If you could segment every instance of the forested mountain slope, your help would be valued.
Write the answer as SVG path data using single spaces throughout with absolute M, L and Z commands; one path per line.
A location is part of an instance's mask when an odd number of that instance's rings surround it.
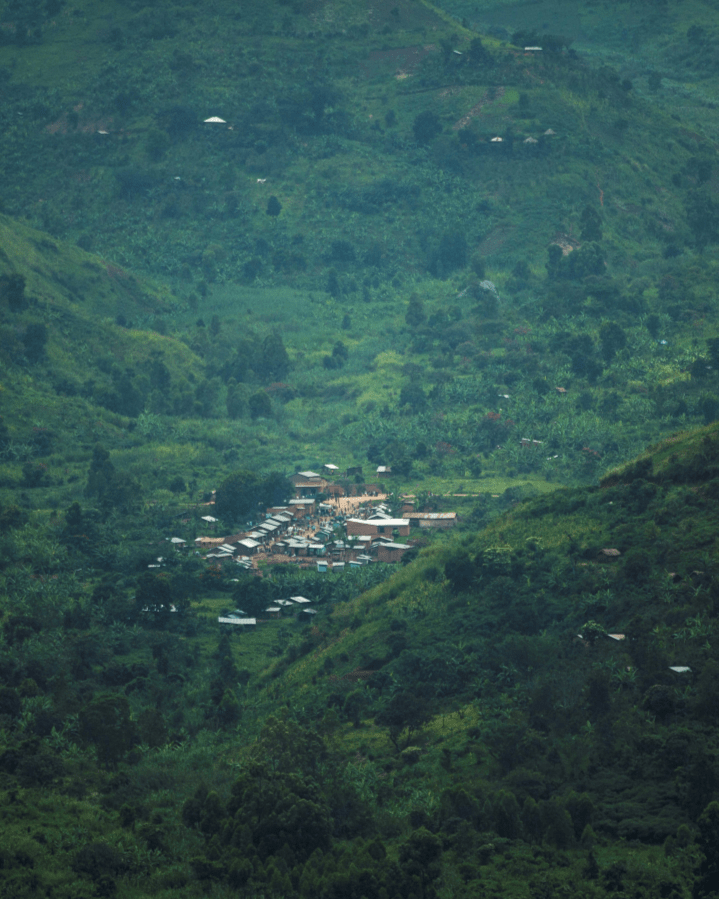
M 344 464 L 391 464 L 401 485 L 422 479 L 427 490 L 482 490 L 481 474 L 504 478 L 503 484 L 589 480 L 677 427 L 713 420 L 719 407 L 712 340 L 717 332 L 714 278 L 717 233 L 713 144 L 610 67 L 598 68 L 556 38 L 539 54 L 464 27 L 425 3 L 368 3 L 214 4 L 211 12 L 166 0 L 160 3 L 5 4 L 2 10 L 3 129 L 0 150 L 7 243 L 18 218 L 53 234 L 2 259 L 4 416 L 12 438 L 26 443 L 29 408 L 44 410 L 33 427 L 58 420 L 57 395 L 77 397 L 78 414 L 104 422 L 102 439 L 152 496 L 161 488 L 132 439 L 156 457 L 172 455 L 171 443 L 195 443 L 202 451 L 173 460 L 174 474 L 204 494 L 241 446 L 264 467 L 312 467 L 325 454 Z M 103 323 L 96 335 L 72 348 L 74 373 L 56 343 L 81 335 L 52 318 L 55 293 Z M 103 259 L 68 250 L 65 287 L 54 278 L 34 297 L 33 255 L 61 254 L 72 241 Z M 67 504 L 79 496 L 66 489 L 58 495 L 30 494 L 30 505 Z M 12 300 L 17 277 L 25 277 L 30 305 Z M 160 293 L 130 279 L 143 275 L 168 284 Z M 521 438 L 537 441 L 538 451 L 522 452 Z M 23 402 L 30 382 L 40 401 Z M 85 464 L 97 433 L 82 445 Z M 135 357 L 127 341 L 144 344 Z
M 716 506 L 719 460 L 719 328 L 715 295 L 719 222 L 712 116 L 684 115 L 647 73 L 601 65 L 572 48 L 569 34 L 544 34 L 542 52 L 525 51 L 524 34 L 473 29 L 426 2 L 180 2 L 7 2 L 0 4 L 0 366 L 0 891 L 16 897 L 261 895 L 356 899 L 617 894 L 666 899 L 710 896 L 717 889 Z M 462 530 L 440 536 L 398 572 L 377 564 L 331 576 L 266 564 L 259 579 L 174 550 L 168 539 L 193 541 L 213 493 L 233 472 L 282 485 L 286 474 L 328 463 L 364 470 L 343 484 L 358 489 L 390 464 L 389 492 L 462 494 Z M 318 613 L 310 627 L 284 617 L 232 637 L 217 630 L 223 612 L 293 595 L 310 596 Z M 708 68 L 711 38 L 687 0 L 686 35 L 675 13 L 651 40 L 669 40 L 677 73 L 684 39 L 700 45 Z M 228 515 L 218 535 L 241 525 Z
M 580 2 L 569 4 L 548 0 L 527 3 L 520 0 L 444 0 L 439 6 L 471 27 L 504 39 L 519 33 L 538 43 L 561 36 L 583 57 L 591 60 L 593 65 L 610 64 L 646 99 L 672 112 L 711 141 L 717 137 L 717 103 L 716 10 L 711 0 L 688 0 L 680 5 L 666 2 L 619 0 L 608 2 Z
M 565 489 L 520 505 L 485 529 L 428 550 L 380 586 L 353 580 L 371 571 L 335 576 L 277 572 L 268 586 L 276 597 L 300 592 L 313 597 L 318 613 L 309 627 L 267 620 L 258 631 L 228 637 L 217 632 L 216 609 L 247 598 L 248 582 L 207 584 L 188 561 L 161 574 L 172 596 L 187 596 L 182 615 L 154 619 L 146 614 L 153 576 L 96 579 L 84 566 L 72 523 L 36 544 L 32 560 L 4 566 L 3 587 L 15 596 L 2 615 L 0 776 L 3 795 L 0 883 L 10 896 L 233 896 L 239 891 L 277 897 L 542 896 L 559 891 L 567 895 L 706 896 L 715 891 L 717 798 L 716 487 L 719 477 L 719 430 L 714 426 L 666 441 L 592 488 Z M 42 556 L 47 566 L 42 577 L 28 573 Z M 21 522 L 4 520 L 11 533 L 21 538 Z

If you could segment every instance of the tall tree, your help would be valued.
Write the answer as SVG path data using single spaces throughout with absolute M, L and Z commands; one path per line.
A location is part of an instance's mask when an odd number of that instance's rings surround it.
M 255 367 L 257 374 L 266 381 L 275 381 L 282 380 L 290 369 L 290 361 L 280 334 L 274 331 L 264 339 L 260 356 Z
M 229 521 L 234 521 L 246 518 L 257 512 L 259 502 L 261 497 L 262 481 L 260 475 L 250 469 L 241 469 L 228 476 L 217 489 L 215 508 L 217 513 L 220 517 Z
M 108 767 L 114 767 L 124 756 L 135 742 L 136 728 L 131 718 L 129 702 L 126 696 L 113 694 L 102 694 L 93 699 L 84 706 L 79 715 L 80 737 L 84 741 L 95 745 L 99 761 Z
M 276 196 L 272 195 L 269 199 L 267 204 L 266 213 L 269 216 L 273 218 L 277 218 L 280 214 L 282 210 L 282 206 L 280 202 Z
M 709 244 L 716 243 L 719 239 L 719 204 L 706 193 L 695 189 L 688 194 L 685 204 L 687 223 L 693 235 L 695 244 L 701 251 Z

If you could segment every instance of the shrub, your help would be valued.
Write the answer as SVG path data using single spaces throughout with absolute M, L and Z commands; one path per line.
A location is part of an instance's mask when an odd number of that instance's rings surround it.
M 416 116 L 413 123 L 413 133 L 416 141 L 420 144 L 427 144 L 432 141 L 435 137 L 441 133 L 442 129 L 441 123 L 438 117 L 434 112 L 428 111 L 424 111 Z

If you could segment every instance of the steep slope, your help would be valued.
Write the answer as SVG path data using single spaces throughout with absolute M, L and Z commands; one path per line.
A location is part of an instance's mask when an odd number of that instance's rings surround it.
M 183 341 L 202 362 L 189 364 L 193 380 L 172 369 L 169 390 L 158 362 L 124 372 L 123 402 L 109 373 L 52 376 L 89 397 L 136 424 L 141 413 L 145 440 L 167 447 L 169 434 L 206 445 L 205 462 L 175 472 L 206 491 L 239 444 L 269 467 L 312 466 L 329 453 L 345 464 L 389 463 L 404 484 L 420 478 L 428 490 L 476 493 L 483 474 L 509 483 L 588 480 L 678 427 L 713 420 L 719 409 L 713 351 L 702 342 L 717 335 L 713 253 L 718 230 L 711 155 L 696 135 L 611 69 L 591 66 L 556 43 L 538 55 L 470 30 L 425 2 L 392 6 L 330 2 L 236 6 L 219 1 L 211 18 L 181 3 L 83 3 L 71 8 L 4 6 L 2 170 L 6 211 L 104 256 L 111 278 L 125 283 L 120 294 L 85 290 L 86 311 Z M 149 274 L 174 284 L 159 309 L 142 307 L 141 291 L 123 272 Z M 33 280 L 32 266 L 16 253 L 6 270 Z
M 691 0 L 678 6 L 659 2 L 633 3 L 626 0 L 609 3 L 580 2 L 570 5 L 548 2 L 526 3 L 521 0 L 478 0 L 444 0 L 439 6 L 478 30 L 507 38 L 514 34 L 523 34 L 530 39 L 561 35 L 572 43 L 572 48 L 596 65 L 609 64 L 632 81 L 634 89 L 653 102 L 671 110 L 711 144 L 717 137 L 716 97 L 717 85 L 714 45 L 717 12 L 709 0 Z
M 536 59 L 445 19 L 428 3 L 398 3 L 392 10 L 370 3 L 257 4 L 236 15 L 233 5 L 217 2 L 213 19 L 171 0 L 154 5 L 82 2 L 39 27 L 34 39 L 7 41 L 0 51 L 7 75 L 4 87 L 6 127 L 2 139 L 6 210 L 113 258 L 117 263 L 184 281 L 257 278 L 325 288 L 330 268 L 340 274 L 340 285 L 351 294 L 363 278 L 390 283 L 430 269 L 434 275 L 464 267 L 455 250 L 440 243 L 443 233 L 462 227 L 469 249 L 511 268 L 519 260 L 542 264 L 546 247 L 559 231 L 579 238 L 578 217 L 587 203 L 602 213 L 611 269 L 624 271 L 641 244 L 643 258 L 660 255 L 663 243 L 682 241 L 681 192 L 672 188 L 670 178 L 697 150 L 683 126 L 632 92 L 610 68 L 599 72 L 567 54 L 548 52 Z M 70 41 L 75 55 L 59 73 L 60 53 Z M 271 194 L 281 201 L 276 215 L 264 215 Z M 18 31 L 8 6 L 4 21 Z M 226 120 L 218 125 L 202 121 L 213 116 Z
M 288 620 L 272 620 L 241 636 L 218 635 L 213 617 L 230 600 L 217 578 L 212 584 L 187 560 L 153 576 L 76 580 L 81 549 L 68 520 L 49 568 L 53 536 L 46 532 L 29 559 L 4 565 L 2 586 L 15 596 L 2 615 L 0 777 L 9 808 L 2 820 L 3 887 L 17 895 L 90 895 L 90 891 L 182 896 L 242 889 L 283 897 L 382 897 L 494 895 L 607 895 L 629 890 L 647 897 L 711 895 L 716 855 L 716 699 L 719 662 L 713 642 L 717 611 L 716 485 L 719 480 L 719 427 L 713 426 L 668 440 L 591 488 L 564 490 L 522 504 L 478 533 L 467 532 L 432 548 L 384 583 L 359 596 L 361 571 L 336 578 L 287 572 L 269 586 L 277 596 L 300 592 L 313 597 L 318 615 L 293 633 Z M 141 611 L 164 592 L 189 597 L 184 615 L 159 622 Z M 234 602 L 250 588 L 238 583 Z

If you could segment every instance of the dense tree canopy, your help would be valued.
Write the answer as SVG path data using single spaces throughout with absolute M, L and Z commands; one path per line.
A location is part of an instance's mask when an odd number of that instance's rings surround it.
M 270 473 L 264 476 L 246 468 L 235 472 L 226 478 L 217 488 L 215 509 L 218 514 L 229 521 L 238 521 L 244 518 L 256 516 L 262 507 L 280 504 L 288 499 L 291 494 L 291 484 L 281 473 Z

